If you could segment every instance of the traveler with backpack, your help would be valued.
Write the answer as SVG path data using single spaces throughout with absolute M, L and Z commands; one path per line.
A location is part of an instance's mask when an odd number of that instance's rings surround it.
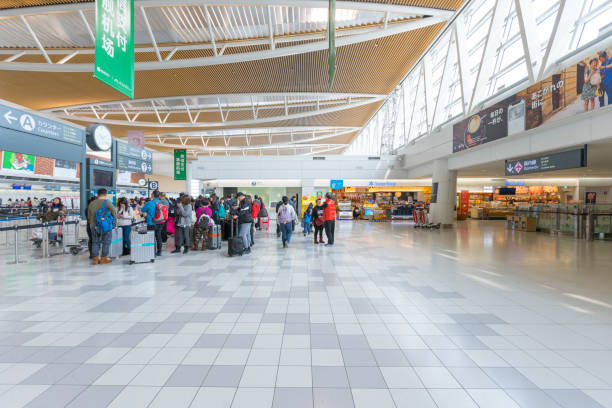
M 316 204 L 313 209 L 311 219 L 312 217 L 312 221 L 314 228 L 314 244 L 326 244 L 323 240 L 323 233 L 325 221 L 324 216 L 324 208 L 322 204 L 322 200 L 319 196 L 316 201 Z
M 291 205 L 287 196 L 282 196 L 282 203 L 279 208 L 277 214 L 277 219 L 281 230 L 283 247 L 287 248 L 290 242 L 291 237 L 292 233 L 292 225 L 297 219 L 297 215 L 293 206 Z
M 334 202 L 332 194 L 328 192 L 326 195 L 326 200 L 324 204 L 323 203 L 325 224 L 324 224 L 327 240 L 327 244 L 324 246 L 333 246 L 334 244 L 335 221 L 336 217 L 335 202 Z
M 168 208 L 161 203 L 160 198 L 160 192 L 156 189 L 152 194 L 152 199 L 145 204 L 141 209 L 141 213 L 146 215 L 147 229 L 155 232 L 155 236 L 156 252 L 155 256 L 161 256 L 162 250 L 162 229 L 165 228 L 168 217 Z
M 251 210 L 252 206 L 250 201 L 243 193 L 239 192 L 237 195 L 238 205 L 234 211 L 233 218 L 237 219 L 238 225 L 238 234 L 243 240 L 245 249 L 244 253 L 250 253 L 251 239 L 251 227 L 252 221 Z
M 109 254 L 113 228 L 114 228 L 117 217 L 117 211 L 111 202 L 107 197 L 107 190 L 103 188 L 98 190 L 97 198 L 90 203 L 87 209 L 87 214 L 88 222 L 91 227 L 92 237 L 93 241 L 91 251 L 92 265 L 111 263 L 112 259 L 108 257 Z M 101 256 L 99 259 L 100 251 L 100 246 L 102 246 L 101 252 Z
M 192 220 L 192 208 L 190 196 L 185 194 L 181 196 L 180 200 L 177 200 L 176 219 L 176 223 L 177 231 L 175 235 L 175 249 L 171 253 L 179 253 L 182 246 L 184 249 L 183 253 L 185 254 L 189 252 L 190 242 L 190 231 Z
M 207 242 L 209 227 L 213 224 L 212 217 L 212 212 L 208 205 L 209 205 L 208 199 L 203 199 L 200 207 L 196 209 L 196 222 L 194 226 L 193 239 L 193 245 L 192 250 L 198 250 L 200 241 L 202 243 L 201 250 L 205 250 L 207 246 Z

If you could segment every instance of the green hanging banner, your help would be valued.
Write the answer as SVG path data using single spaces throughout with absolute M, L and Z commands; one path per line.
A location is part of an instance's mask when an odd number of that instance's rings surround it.
M 336 0 L 329 0 L 328 34 L 329 45 L 328 54 L 329 82 L 329 90 L 331 90 L 333 86 L 334 79 L 336 71 L 336 48 L 335 44 L 336 30 L 335 18 L 336 10 Z
M 174 180 L 186 180 L 187 157 L 187 153 L 186 149 L 174 149 Z
M 95 52 L 94 77 L 131 98 L 134 98 L 134 0 L 96 0 Z

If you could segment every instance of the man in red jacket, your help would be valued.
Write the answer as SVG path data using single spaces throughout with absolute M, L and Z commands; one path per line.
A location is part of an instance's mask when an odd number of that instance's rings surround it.
M 324 246 L 333 246 L 334 242 L 335 222 L 336 216 L 335 203 L 332 198 L 332 194 L 328 192 L 326 195 L 326 200 L 323 205 L 324 217 L 324 226 L 327 239 L 327 244 Z

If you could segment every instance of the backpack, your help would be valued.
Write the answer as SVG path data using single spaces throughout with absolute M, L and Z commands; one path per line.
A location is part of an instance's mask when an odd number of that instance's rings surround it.
M 154 223 L 161 224 L 165 223 L 168 219 L 168 208 L 159 201 L 158 202 L 157 200 L 156 205 L 155 215 L 152 220 Z
M 198 219 L 196 223 L 199 226 L 210 226 L 210 218 L 207 214 L 203 213 L 202 213 Z
M 221 219 L 225 219 L 226 217 L 226 210 L 224 206 L 220 203 L 219 202 L 218 217 Z
M 114 218 L 110 212 L 107 207 L 107 200 L 105 200 L 101 208 L 96 211 L 95 215 L 96 229 L 101 233 L 105 233 L 111 231 L 113 228 Z
M 279 213 L 279 220 L 281 223 L 285 223 L 292 222 L 293 218 L 292 219 L 291 213 L 288 207 L 288 205 L 281 205 L 281 207 Z

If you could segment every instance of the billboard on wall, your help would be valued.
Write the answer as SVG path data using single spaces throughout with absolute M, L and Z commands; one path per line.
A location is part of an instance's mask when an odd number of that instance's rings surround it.
M 54 171 L 53 175 L 56 177 L 75 178 L 77 177 L 77 163 L 72 161 L 60 160 L 56 159 L 54 163 Z
M 34 173 L 35 164 L 36 156 L 27 154 L 18 153 L 14 152 L 4 151 L 2 157 L 2 169 L 7 170 L 23 172 L 30 173 Z
M 572 116 L 600 108 L 612 103 L 612 46 L 606 50 L 587 58 L 467 118 L 453 126 L 453 153 L 461 151 L 528 130 L 533 129 L 547 122 Z M 604 59 L 603 52 L 607 54 Z

